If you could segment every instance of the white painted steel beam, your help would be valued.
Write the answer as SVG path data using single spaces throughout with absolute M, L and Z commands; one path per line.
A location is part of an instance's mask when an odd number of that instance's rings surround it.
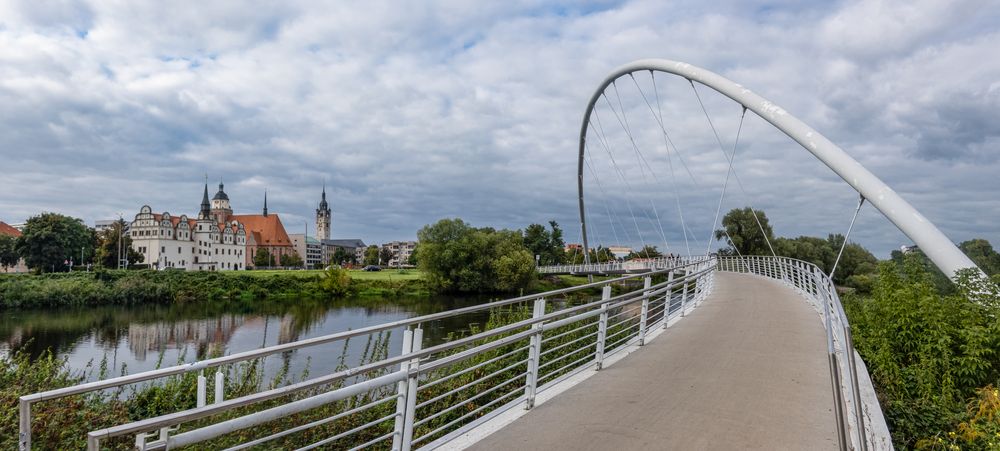
M 616 69 L 600 84 L 588 103 L 581 127 L 579 147 L 578 178 L 579 205 L 584 244 L 584 248 L 588 249 L 584 211 L 583 176 L 586 136 L 591 114 L 597 101 L 606 88 L 618 78 L 631 73 L 643 71 L 656 71 L 676 75 L 702 84 L 739 103 L 765 120 L 794 140 L 836 173 L 881 212 L 906 235 L 947 275 L 954 276 L 957 271 L 967 268 L 978 268 L 960 249 L 931 222 L 888 186 L 840 148 L 809 126 L 780 107 L 746 88 L 713 72 L 685 63 L 661 59 L 644 59 L 627 64 Z

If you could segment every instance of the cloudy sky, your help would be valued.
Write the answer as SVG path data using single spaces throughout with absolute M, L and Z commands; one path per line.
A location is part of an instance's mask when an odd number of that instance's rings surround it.
M 314 228 L 312 217 L 324 180 L 334 211 L 333 235 L 376 242 L 415 238 L 418 227 L 444 217 L 461 217 L 477 225 L 516 228 L 553 219 L 564 225 L 568 242 L 580 240 L 576 203 L 576 169 L 579 122 L 591 92 L 613 68 L 638 58 L 668 58 L 708 68 L 753 89 L 819 130 L 892 186 L 956 242 L 978 236 L 1000 243 L 1000 5 L 991 1 L 651 1 L 539 2 L 401 1 L 169 2 L 0 0 L 0 221 L 19 222 L 42 211 L 56 211 L 88 221 L 133 215 L 143 203 L 174 214 L 196 214 L 206 173 L 212 188 L 223 180 L 237 212 L 259 211 L 266 188 L 271 212 L 278 212 L 291 233 Z M 674 130 L 685 168 L 670 160 L 642 96 L 654 88 L 649 77 L 621 84 L 600 113 L 610 150 L 590 146 L 587 191 L 595 231 L 604 244 L 657 244 L 681 251 L 683 236 L 676 206 L 679 199 L 694 248 L 706 245 L 726 168 L 723 156 L 691 89 L 683 80 L 656 78 L 665 124 Z M 742 188 L 730 183 L 723 209 L 751 204 L 766 211 L 779 236 L 845 232 L 857 195 L 819 162 L 754 116 L 745 118 L 736 165 Z M 853 238 L 882 255 L 909 241 L 870 205 L 862 210 Z M 733 148 L 740 108 L 705 89 L 699 91 L 727 149 Z M 641 157 L 624 140 L 613 110 L 620 105 L 642 147 Z M 630 183 L 614 185 L 619 170 Z

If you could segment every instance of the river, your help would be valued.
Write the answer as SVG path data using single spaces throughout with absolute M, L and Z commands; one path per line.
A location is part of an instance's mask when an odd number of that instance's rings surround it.
M 81 373 L 85 380 L 99 379 L 103 360 L 108 376 L 145 371 L 211 356 L 235 353 L 485 302 L 488 298 L 431 296 L 424 298 L 407 298 L 387 300 L 364 298 L 336 300 L 294 299 L 185 305 L 104 306 L 5 311 L 0 317 L 0 354 L 7 354 L 16 348 L 36 357 L 49 348 L 57 357 L 65 358 L 72 369 Z M 273 374 L 287 364 L 289 376 L 298 377 L 307 369 L 313 376 L 332 372 L 343 358 L 346 364 L 356 363 L 365 350 L 365 339 L 354 339 L 345 347 L 343 342 L 322 345 L 269 357 L 265 362 L 266 373 Z M 425 347 L 440 342 L 450 333 L 465 334 L 473 324 L 482 325 L 489 315 L 485 311 L 425 324 Z M 390 337 L 390 355 L 399 353 L 401 336 L 397 329 Z

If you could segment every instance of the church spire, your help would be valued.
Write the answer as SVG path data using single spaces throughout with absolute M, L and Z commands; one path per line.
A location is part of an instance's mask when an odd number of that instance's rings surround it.
M 267 192 L 265 189 L 264 197 L 263 216 L 266 217 L 268 216 L 267 201 Z
M 200 210 L 199 217 L 202 219 L 207 219 L 210 217 L 211 213 L 210 209 L 211 207 L 208 196 L 207 181 L 207 173 L 204 187 L 203 198 L 200 206 Z

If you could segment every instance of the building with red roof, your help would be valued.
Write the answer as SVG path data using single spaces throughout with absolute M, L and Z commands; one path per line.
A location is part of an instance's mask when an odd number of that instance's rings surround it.
M 0 220 L 0 235 L 16 238 L 21 236 L 21 232 L 15 228 Z M 17 264 L 12 267 L 4 267 L 0 266 L 0 272 L 7 273 L 22 273 L 28 271 L 23 259 L 20 259 Z

